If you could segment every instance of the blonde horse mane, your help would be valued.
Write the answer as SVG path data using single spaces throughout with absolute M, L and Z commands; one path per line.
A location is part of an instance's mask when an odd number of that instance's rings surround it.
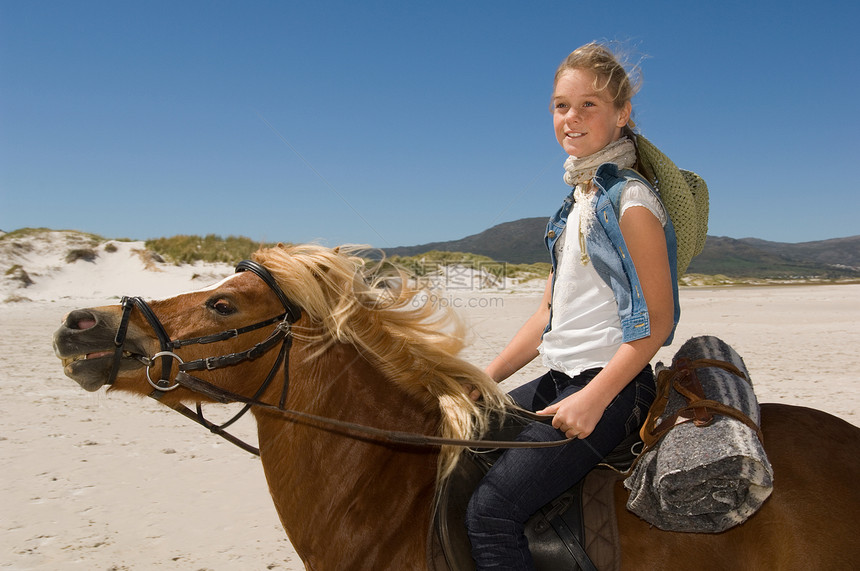
M 319 344 L 318 355 L 334 343 L 351 343 L 376 366 L 388 379 L 408 392 L 421 398 L 430 406 L 437 402 L 441 417 L 440 435 L 450 438 L 477 438 L 487 430 L 491 415 L 502 412 L 509 401 L 496 384 L 480 369 L 457 356 L 465 344 L 465 326 L 452 310 L 436 308 L 424 290 L 409 287 L 406 274 L 384 261 L 370 263 L 357 255 L 368 248 L 357 246 L 344 246 L 333 249 L 313 244 L 299 245 L 279 245 L 273 248 L 261 249 L 253 257 L 271 272 L 287 296 L 303 309 L 321 333 L 304 340 Z M 452 470 L 461 449 L 457 447 L 443 447 L 440 457 L 439 474 L 443 478 Z M 480 406 L 470 399 L 463 385 L 470 385 L 480 391 L 483 397 Z

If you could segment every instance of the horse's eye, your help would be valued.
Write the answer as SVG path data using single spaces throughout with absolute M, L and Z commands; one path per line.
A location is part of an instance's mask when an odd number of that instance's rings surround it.
M 227 300 L 223 299 L 216 299 L 209 302 L 209 307 L 220 315 L 226 316 L 235 313 L 235 309 Z

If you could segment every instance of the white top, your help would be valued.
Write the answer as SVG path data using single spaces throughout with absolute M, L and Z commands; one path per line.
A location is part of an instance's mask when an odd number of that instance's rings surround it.
M 561 236 L 556 243 L 557 268 L 552 300 L 552 326 L 550 331 L 544 335 L 539 351 L 544 365 L 574 377 L 587 369 L 606 366 L 622 343 L 622 333 L 616 300 L 612 290 L 597 273 L 592 263 L 582 265 L 578 225 L 581 202 L 575 202 L 568 217 L 568 222 Z M 627 184 L 620 198 L 621 217 L 631 206 L 643 206 L 653 213 L 665 227 L 667 218 L 664 208 L 651 191 L 642 182 L 633 180 Z

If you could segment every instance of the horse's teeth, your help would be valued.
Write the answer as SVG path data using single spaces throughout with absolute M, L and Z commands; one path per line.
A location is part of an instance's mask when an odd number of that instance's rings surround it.
M 89 359 L 88 354 L 83 354 L 70 357 L 65 359 L 66 363 L 81 361 Z M 123 351 L 122 356 L 124 358 L 133 358 L 133 354 L 128 351 Z M 103 354 L 107 352 L 100 352 L 101 354 L 94 358 L 102 358 L 108 355 Z

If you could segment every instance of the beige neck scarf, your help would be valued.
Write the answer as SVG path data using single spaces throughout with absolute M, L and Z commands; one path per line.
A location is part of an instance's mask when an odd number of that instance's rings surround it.
M 564 182 L 574 187 L 574 200 L 579 206 L 578 230 L 581 253 L 581 261 L 584 266 L 589 260 L 586 248 L 586 238 L 590 232 L 591 224 L 594 218 L 594 197 L 591 191 L 591 182 L 599 166 L 605 163 L 614 163 L 620 168 L 630 168 L 636 163 L 636 149 L 634 144 L 628 137 L 622 137 L 594 154 L 581 158 L 570 156 L 564 163 L 565 169 Z
M 605 163 L 615 163 L 621 168 L 631 168 L 636 162 L 636 148 L 632 141 L 625 136 L 611 143 L 601 150 L 591 155 L 580 158 L 569 156 L 564 164 L 566 171 L 564 177 L 565 183 L 572 187 L 592 180 L 598 167 Z

